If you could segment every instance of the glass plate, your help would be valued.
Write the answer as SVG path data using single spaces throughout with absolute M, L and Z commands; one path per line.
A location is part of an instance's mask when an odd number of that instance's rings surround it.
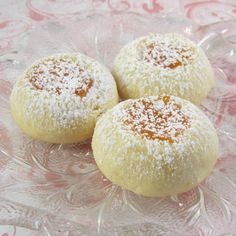
M 236 36 L 230 28 L 230 23 L 199 28 L 182 18 L 174 18 L 169 16 L 153 17 L 142 16 L 133 13 L 117 14 L 111 14 L 103 12 L 88 12 L 78 17 L 62 20 L 50 21 L 34 28 L 27 32 L 14 43 L 9 50 L 0 51 L 0 201 L 0 224 L 12 224 L 40 232 L 46 235 L 219 235 L 230 235 L 236 232 L 236 117 L 236 65 L 235 42 Z M 54 53 L 79 51 L 96 59 L 110 67 L 116 54 L 123 45 L 139 36 L 144 35 L 150 32 L 179 32 L 196 41 L 204 48 L 213 64 L 216 76 L 216 84 L 206 100 L 201 104 L 201 108 L 209 117 L 216 126 L 220 141 L 220 156 L 213 172 L 204 182 L 194 189 L 181 195 L 164 198 L 149 198 L 141 197 L 111 184 L 98 170 L 93 157 L 89 140 L 80 144 L 64 145 L 50 144 L 31 139 L 20 131 L 12 119 L 9 108 L 9 98 L 12 87 L 25 68 L 38 58 Z

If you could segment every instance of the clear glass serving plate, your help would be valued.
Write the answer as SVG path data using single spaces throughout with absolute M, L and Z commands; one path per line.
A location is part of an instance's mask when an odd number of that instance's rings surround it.
M 116 14 L 101 12 L 88 12 L 73 18 L 50 21 L 32 28 L 14 41 L 9 49 L 0 51 L 0 202 L 0 224 L 11 224 L 35 230 L 35 235 L 97 235 L 220 235 L 233 235 L 236 231 L 236 79 L 236 33 L 233 28 L 236 22 L 227 22 L 201 27 L 197 27 L 184 19 L 167 16 L 154 17 L 142 16 L 134 13 Z M 30 138 L 22 133 L 15 124 L 10 114 L 9 99 L 12 87 L 25 68 L 38 58 L 54 53 L 79 51 L 96 59 L 110 67 L 116 54 L 123 45 L 139 36 L 144 35 L 151 32 L 179 32 L 196 41 L 202 46 L 208 55 L 215 70 L 216 80 L 215 86 L 200 107 L 209 117 L 217 129 L 220 141 L 220 154 L 216 165 L 210 176 L 196 188 L 180 195 L 163 198 L 147 198 L 138 196 L 111 184 L 99 171 L 94 161 L 89 140 L 82 143 L 70 145 L 60 145 L 44 143 Z

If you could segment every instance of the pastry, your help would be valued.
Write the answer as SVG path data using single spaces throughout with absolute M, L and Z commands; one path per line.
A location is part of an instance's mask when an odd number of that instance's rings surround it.
M 10 100 L 12 114 L 16 122 L 25 133 L 34 138 L 53 143 L 72 143 L 82 141 L 92 136 L 96 120 L 98 116 L 109 108 L 113 107 L 118 101 L 118 95 L 115 82 L 110 72 L 103 66 L 94 60 L 80 53 L 74 53 L 72 54 L 59 54 L 47 57 L 35 62 L 23 75 L 17 82 L 13 89 Z
M 180 97 L 190 101 L 196 104 L 200 104 L 202 100 L 206 97 L 214 82 L 213 70 L 204 52 L 193 42 L 179 34 L 173 33 L 166 34 L 152 34 L 137 39 L 122 48 L 116 58 L 114 64 L 112 71 L 117 83 L 119 95 L 124 99 L 135 98 L 167 94 Z
M 92 146 L 95 159 L 98 166 L 104 175 L 115 184 L 141 195 L 150 197 L 174 195 L 187 191 L 197 185 L 209 175 L 216 161 L 218 153 L 218 140 L 216 131 L 207 117 L 194 105 L 188 101 L 174 96 L 157 96 L 127 100 L 120 103 L 101 116 L 97 121 L 92 141 Z

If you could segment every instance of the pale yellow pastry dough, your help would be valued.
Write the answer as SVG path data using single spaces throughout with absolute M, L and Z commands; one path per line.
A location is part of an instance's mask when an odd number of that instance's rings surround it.
M 103 66 L 94 60 L 80 53 L 74 53 L 72 54 L 60 54 L 47 57 L 35 62 L 23 75 L 17 82 L 13 89 L 10 100 L 12 114 L 16 122 L 24 132 L 34 138 L 55 143 L 70 143 L 82 141 L 92 136 L 96 120 L 98 116 L 109 108 L 113 107 L 118 101 L 118 95 L 115 82 L 110 72 Z
M 121 49 L 115 60 L 112 72 L 116 80 L 119 94 L 123 99 L 144 97 L 147 96 L 153 96 L 166 94 L 178 96 L 194 103 L 198 104 L 206 97 L 214 82 L 213 70 L 204 52 L 193 42 L 179 34 L 171 33 L 166 34 L 151 34 L 147 36 L 139 38 L 128 44 Z
M 216 161 L 218 153 L 218 140 L 216 131 L 207 117 L 194 105 L 188 101 L 174 96 L 162 96 L 160 97 L 150 97 L 133 100 L 127 100 L 118 104 L 100 117 L 97 121 L 92 142 L 92 146 L 95 159 L 98 166 L 105 176 L 115 184 L 144 196 L 162 196 L 173 195 L 184 192 L 196 186 L 209 175 Z

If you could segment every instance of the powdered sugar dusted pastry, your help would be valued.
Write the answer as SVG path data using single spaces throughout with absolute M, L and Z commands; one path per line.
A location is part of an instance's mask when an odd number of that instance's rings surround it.
M 172 33 L 166 34 L 153 34 L 139 38 L 125 46 L 121 50 L 115 60 L 112 72 L 116 80 L 120 96 L 125 99 L 130 98 L 137 98 L 147 96 L 153 96 L 165 94 L 178 96 L 194 103 L 199 104 L 207 95 L 213 84 L 213 72 L 208 60 L 203 51 L 194 43 L 188 39 L 178 34 Z
M 122 187 L 144 196 L 163 196 L 172 195 L 187 191 L 195 186 L 203 180 L 211 171 L 216 161 L 218 153 L 218 138 L 215 130 L 208 118 L 194 105 L 188 101 L 174 96 L 161 96 L 159 97 L 150 97 L 124 101 L 108 111 L 99 118 L 96 125 L 92 142 L 92 146 L 96 163 L 105 176 L 114 183 Z
M 35 138 L 50 142 L 59 143 L 70 143 L 82 141 L 92 136 L 96 120 L 99 115 L 106 110 L 114 106 L 118 101 L 118 96 L 115 82 L 109 71 L 104 67 L 94 60 L 82 54 L 77 53 L 75 54 L 60 54 L 47 57 L 35 62 L 16 83 L 11 94 L 11 108 L 12 114 L 15 120 L 25 133 Z

